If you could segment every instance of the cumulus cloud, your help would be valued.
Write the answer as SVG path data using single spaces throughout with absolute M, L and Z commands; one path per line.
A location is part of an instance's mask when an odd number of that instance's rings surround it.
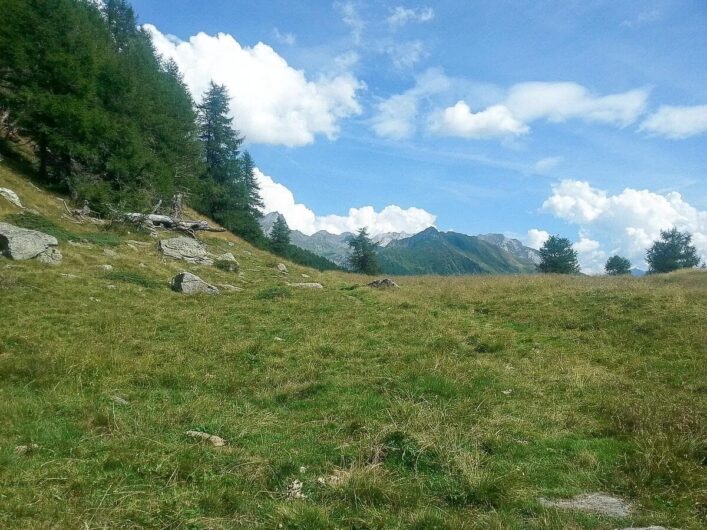
M 455 136 L 466 138 L 484 138 L 523 134 L 529 131 L 527 126 L 515 118 L 506 106 L 500 105 L 494 105 L 476 113 L 472 112 L 469 106 L 463 101 L 459 101 L 453 106 L 445 109 L 431 117 L 430 130 L 440 135 Z
M 386 20 L 391 27 L 395 28 L 403 26 L 411 22 L 428 22 L 434 18 L 434 11 L 432 7 L 408 8 L 402 6 L 398 6 L 392 9 L 390 16 Z
M 656 112 L 649 116 L 640 126 L 640 130 L 672 139 L 682 139 L 707 132 L 707 105 L 701 105 L 697 106 L 661 106 Z
M 186 83 L 195 98 L 200 98 L 211 80 L 226 86 L 231 96 L 231 110 L 237 126 L 250 142 L 299 146 L 312 143 L 318 134 L 333 139 L 338 135 L 340 120 L 361 113 L 361 107 L 357 99 L 357 93 L 366 86 L 351 74 L 346 72 L 333 75 L 323 75 L 314 80 L 308 79 L 303 71 L 294 69 L 268 45 L 259 43 L 252 47 L 242 47 L 233 36 L 226 34 L 210 35 L 199 33 L 185 41 L 163 34 L 154 25 L 143 26 L 152 37 L 157 52 L 164 57 L 173 59 L 178 65 Z
M 504 104 L 508 107 L 515 117 L 526 123 L 541 119 L 557 122 L 561 122 L 574 118 L 623 126 L 633 123 L 645 109 L 648 96 L 647 90 L 639 89 L 603 96 L 597 96 L 581 85 L 569 82 L 532 82 L 513 85 Z
M 527 133 L 530 129 L 529 124 L 538 120 L 547 120 L 553 122 L 562 122 L 572 119 L 579 119 L 590 122 L 599 122 L 623 127 L 633 123 L 644 112 L 648 96 L 648 91 L 640 89 L 602 96 L 595 95 L 579 84 L 568 82 L 559 83 L 541 82 L 515 84 L 507 92 L 505 98 L 498 103 L 473 113 L 468 103 L 462 100 L 451 106 L 434 113 L 430 125 L 431 131 L 439 134 L 469 138 L 484 138 L 509 135 L 514 136 Z
M 582 266 L 596 273 L 596 260 L 607 255 L 599 252 L 616 253 L 626 256 L 637 266 L 644 266 L 645 250 L 659 237 L 660 231 L 673 227 L 691 232 L 693 241 L 704 260 L 707 255 L 707 211 L 701 211 L 686 202 L 678 192 L 660 194 L 646 190 L 627 188 L 615 195 L 591 186 L 587 181 L 565 180 L 552 187 L 552 194 L 543 204 L 541 209 L 580 227 L 580 240 L 578 249 Z M 600 242 L 600 247 L 588 241 Z
M 540 249 L 545 242 L 551 235 L 546 231 L 533 228 L 533 229 L 528 230 L 527 236 L 525 241 L 527 246 L 536 250 Z
M 353 232 L 362 227 L 367 227 L 372 235 L 376 235 L 387 232 L 400 232 L 415 233 L 435 224 L 436 217 L 423 209 L 412 207 L 404 209 L 396 205 L 388 205 L 380 211 L 376 211 L 372 206 L 366 206 L 359 208 L 350 208 L 347 216 L 335 215 L 318 216 L 304 204 L 296 202 L 294 195 L 286 186 L 276 182 L 256 168 L 255 175 L 261 189 L 261 194 L 264 204 L 264 213 L 279 212 L 284 216 L 290 228 L 300 231 L 308 235 L 320 230 L 325 230 L 331 233 Z
M 410 89 L 400 94 L 394 95 L 377 103 L 376 112 L 371 121 L 374 132 L 381 137 L 396 139 L 402 139 L 410 137 L 416 131 L 416 120 L 419 113 L 420 100 L 448 89 L 450 85 L 450 79 L 439 69 L 430 69 L 417 77 L 415 85 Z
M 580 239 L 572 245 L 576 252 L 579 260 L 583 273 L 596 274 L 600 273 L 604 270 L 604 266 L 608 257 L 606 252 L 602 249 L 599 241 L 593 240 L 580 233 Z

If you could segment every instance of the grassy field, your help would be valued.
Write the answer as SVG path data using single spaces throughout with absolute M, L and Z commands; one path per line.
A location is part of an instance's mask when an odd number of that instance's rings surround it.
M 64 261 L 58 268 L 0 258 L 0 528 L 222 528 L 607 529 L 654 524 L 685 529 L 705 528 L 707 513 L 707 273 L 696 271 L 640 279 L 542 276 L 441 278 L 406 277 L 398 290 L 377 291 L 363 286 L 368 278 L 341 273 L 320 273 L 290 265 L 287 277 L 275 271 L 276 259 L 225 233 L 202 237 L 213 253 L 233 251 L 242 266 L 239 273 L 163 260 L 149 236 L 71 223 L 62 217 L 63 205 L 0 163 L 0 186 L 12 188 L 41 217 L 25 215 L 0 197 L 0 219 L 43 224 L 57 230 Z M 564 497 L 598 490 L 631 500 L 637 508 L 630 518 L 618 519 L 542 507 L 538 497 Z M 217 296 L 184 296 L 169 291 L 168 280 L 178 271 L 191 270 L 210 282 L 234 284 L 244 290 Z M 185 436 L 190 429 L 222 436 L 228 444 L 220 448 Z M 286 282 L 321 281 L 325 290 L 293 289 Z M 300 480 L 304 499 L 287 493 Z M 23 455 L 15 450 L 19 445 L 31 446 Z

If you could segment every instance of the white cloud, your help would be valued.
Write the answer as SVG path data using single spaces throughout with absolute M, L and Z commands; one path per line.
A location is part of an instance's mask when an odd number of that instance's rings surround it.
M 157 52 L 163 56 L 174 59 L 184 76 L 184 80 L 197 101 L 212 80 L 227 87 L 231 96 L 231 110 L 238 128 L 250 142 L 299 146 L 312 143 L 318 134 L 334 139 L 339 131 L 339 120 L 361 113 L 357 92 L 366 86 L 349 73 L 321 76 L 314 80 L 308 79 L 303 71 L 294 69 L 268 45 L 259 43 L 251 48 L 241 46 L 232 35 L 221 33 L 214 36 L 200 33 L 184 41 L 162 34 L 154 25 L 143 26 L 151 35 Z
M 273 31 L 273 34 L 276 40 L 280 42 L 289 46 L 296 44 L 296 37 L 293 33 L 287 32 L 281 32 L 276 26 Z
M 353 39 L 356 44 L 360 44 L 362 33 L 365 27 L 365 23 L 363 19 L 360 15 L 356 6 L 353 1 L 347 1 L 345 2 L 335 2 L 334 6 L 338 10 L 345 25 L 347 25 L 351 30 Z
M 548 157 L 538 160 L 533 166 L 533 168 L 536 173 L 543 174 L 548 172 L 557 167 L 562 161 L 562 157 L 556 156 L 554 157 Z
M 541 119 L 546 119 L 553 122 L 561 122 L 574 118 L 623 126 L 633 123 L 644 110 L 649 93 L 642 89 L 604 96 L 597 96 L 590 93 L 588 89 L 578 84 L 570 82 L 531 82 L 513 85 L 504 104 L 516 118 L 526 123 Z
M 528 230 L 527 236 L 525 240 L 527 246 L 536 250 L 540 249 L 545 242 L 551 235 L 546 231 L 533 228 L 533 229 Z
M 404 209 L 396 205 L 390 205 L 377 212 L 372 206 L 366 206 L 359 208 L 350 208 L 347 216 L 333 215 L 318 216 L 304 204 L 297 203 L 292 192 L 286 187 L 256 169 L 255 174 L 261 189 L 261 194 L 264 204 L 264 213 L 279 212 L 284 216 L 290 228 L 309 234 L 322 230 L 337 234 L 344 232 L 353 232 L 362 227 L 368 227 L 370 234 L 375 235 L 387 232 L 399 232 L 416 233 L 435 224 L 436 217 L 423 209 L 412 207 Z
M 408 8 L 402 6 L 398 6 L 391 10 L 391 15 L 386 19 L 389 25 L 394 28 L 401 27 L 411 22 L 428 22 L 434 18 L 434 11 L 432 7 Z
M 650 115 L 640 126 L 640 130 L 672 139 L 682 139 L 707 132 L 707 105 L 701 105 L 697 106 L 661 106 L 655 113 Z
M 529 130 L 527 126 L 515 118 L 511 113 L 508 108 L 502 105 L 494 105 L 476 113 L 472 112 L 469 106 L 463 101 L 458 101 L 454 106 L 446 108 L 432 117 L 430 124 L 430 130 L 440 135 L 455 136 L 466 138 L 484 138 L 524 134 Z
M 402 139 L 410 137 L 416 131 L 416 121 L 419 111 L 420 100 L 427 97 L 447 90 L 451 84 L 449 79 L 440 69 L 430 69 L 417 77 L 415 85 L 410 89 L 400 94 L 396 94 L 378 103 L 377 112 L 371 121 L 375 133 L 381 137 L 396 139 Z
M 580 240 L 572 245 L 577 253 L 582 272 L 589 274 L 599 274 L 604 270 L 604 266 L 608 257 L 605 251 L 601 247 L 599 241 L 593 240 L 580 233 Z
M 634 18 L 622 20 L 621 26 L 631 29 L 636 29 L 641 27 L 661 20 L 662 16 L 661 10 L 656 9 L 639 12 Z
M 579 226 L 581 238 L 579 248 L 591 254 L 580 255 L 582 266 L 593 272 L 598 272 L 592 263 L 598 259 L 598 252 L 616 253 L 628 257 L 635 266 L 644 266 L 645 250 L 659 237 L 660 231 L 674 227 L 692 234 L 694 243 L 704 260 L 707 255 L 707 211 L 701 211 L 687 203 L 678 192 L 671 192 L 664 195 L 649 191 L 627 188 L 614 196 L 583 181 L 565 180 L 553 187 L 551 196 L 544 202 L 542 209 L 564 220 Z M 595 248 L 586 241 L 591 240 L 600 242 L 603 248 Z
M 411 68 L 420 61 L 428 56 L 424 46 L 421 41 L 416 40 L 407 42 L 395 43 L 385 46 L 385 52 L 390 57 L 394 67 L 399 70 L 402 70 Z

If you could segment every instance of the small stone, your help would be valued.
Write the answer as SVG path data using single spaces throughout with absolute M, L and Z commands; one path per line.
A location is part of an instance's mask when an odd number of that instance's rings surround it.
M 96 267 L 104 271 L 109 271 L 113 270 L 113 266 L 109 264 L 101 264 Z
M 288 270 L 284 263 L 278 263 L 276 268 L 280 273 L 287 274 L 288 272 Z
M 399 288 L 399 285 L 390 278 L 385 278 L 383 279 L 375 280 L 367 284 L 369 287 L 376 288 Z
M 110 284 L 105 287 L 108 289 L 116 289 L 116 286 L 114 284 Z
M 272 339 L 275 341 L 280 342 L 284 342 L 284 339 L 280 337 L 277 337 L 277 336 Z
M 546 507 L 551 507 L 563 509 L 572 509 L 586 512 L 597 513 L 612 517 L 628 517 L 631 512 L 631 504 L 622 499 L 602 493 L 591 493 L 576 496 L 571 499 L 554 499 L 556 500 L 541 498 L 539 500 L 540 504 Z
M 311 289 L 323 289 L 323 285 L 319 283 L 291 283 L 287 285 L 289 285 L 292 287 L 298 288 Z
M 59 249 L 53 247 L 49 247 L 43 252 L 36 256 L 36 260 L 44 264 L 53 265 L 59 265 L 63 258 L 63 257 Z
M 218 288 L 209 284 L 194 274 L 187 272 L 181 272 L 171 279 L 171 287 L 173 291 L 189 294 L 205 293 L 208 294 L 219 294 Z
M 304 278 L 309 278 L 311 277 L 307 274 L 302 273 L 301 276 Z
M 103 254 L 108 257 L 112 258 L 116 258 L 118 257 L 118 253 L 115 251 L 107 248 L 103 250 Z
M 299 471 L 302 474 L 306 473 L 307 468 L 305 467 L 307 466 L 300 466 Z
M 306 495 L 302 491 L 303 485 L 301 481 L 296 479 L 288 486 L 287 495 L 288 499 L 305 499 Z
M 112 401 L 120 405 L 125 406 L 129 405 L 129 403 L 126 399 L 119 395 L 114 395 L 110 397 Z
M 513 390 L 511 389 L 506 389 L 508 390 L 503 390 L 502 393 L 503 394 L 507 396 L 512 394 Z
M 100 299 L 93 297 L 89 297 L 90 300 L 94 302 L 100 302 Z
M 59 273 L 59 276 L 69 279 L 77 279 L 80 277 L 76 275 L 68 273 Z
M 186 435 L 192 438 L 197 438 L 210 443 L 216 447 L 222 447 L 226 445 L 226 441 L 222 438 L 216 435 L 214 435 L 204 432 L 191 430 L 186 432 Z
M 20 200 L 18 195 L 11 189 L 5 188 L 0 187 L 0 195 L 13 204 L 20 208 L 24 208 Z
M 39 445 L 34 443 L 33 444 L 23 445 L 17 446 L 15 449 L 16 454 L 21 455 L 28 454 L 39 449 Z

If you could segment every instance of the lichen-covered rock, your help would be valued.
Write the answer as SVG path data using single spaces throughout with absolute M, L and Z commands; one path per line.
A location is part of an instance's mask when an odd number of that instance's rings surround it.
M 319 283 L 311 282 L 308 282 L 304 283 L 294 283 L 288 284 L 292 287 L 298 288 L 313 289 L 323 289 L 323 285 Z
M 158 241 L 158 247 L 165 256 L 186 261 L 191 263 L 202 264 L 212 264 L 212 260 L 208 256 L 206 246 L 198 240 L 187 237 L 178 237 Z
M 173 291 L 189 294 L 205 293 L 208 294 L 219 294 L 219 289 L 213 285 L 209 284 L 194 274 L 187 272 L 181 272 L 171 279 L 171 287 Z
M 39 261 L 55 263 L 61 260 L 61 255 L 58 250 L 53 248 L 57 246 L 58 242 L 56 238 L 47 234 L 38 231 L 22 228 L 6 223 L 0 223 L 0 253 L 13 260 L 26 260 L 42 256 Z
M 23 206 L 18 195 L 11 189 L 5 188 L 0 187 L 0 195 L 13 204 L 19 208 L 23 208 Z
M 370 287 L 375 288 L 399 288 L 399 285 L 390 278 L 385 278 L 383 279 L 375 280 L 366 285 Z

